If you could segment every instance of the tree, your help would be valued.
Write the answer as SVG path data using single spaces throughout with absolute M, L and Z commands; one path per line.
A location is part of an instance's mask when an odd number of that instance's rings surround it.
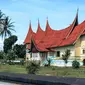
M 2 19 L 5 14 L 0 10 L 0 21 Z
M 22 44 L 20 45 L 16 44 L 13 48 L 13 49 L 15 53 L 18 57 L 19 58 L 24 58 L 26 53 L 26 46 Z
M 17 56 L 11 48 L 9 51 L 8 49 L 7 58 L 8 62 L 9 60 L 9 64 L 11 64 L 11 60 L 15 60 L 15 59 Z
M 26 69 L 28 74 L 36 74 L 36 72 L 38 72 L 40 68 L 40 63 L 35 61 L 31 61 L 27 64 Z
M 11 22 L 11 20 L 7 15 L 4 20 L 3 26 L 4 24 L 3 29 L 0 34 L 2 37 L 3 38 L 4 37 L 5 39 L 8 35 L 8 37 L 12 35 L 11 31 L 16 31 L 12 28 L 14 27 L 13 23 L 15 22 Z
M 17 36 L 13 35 L 10 37 L 5 39 L 4 41 L 4 45 L 3 49 L 4 47 L 4 52 L 7 53 L 8 51 L 8 50 L 12 49 L 12 47 L 17 40 Z
M 63 55 L 62 56 L 63 61 L 64 59 L 65 64 L 69 63 L 68 62 L 68 59 L 71 53 L 70 54 L 70 50 L 67 49 Z
M 5 15 L 0 9 L 0 33 L 3 29 L 3 28 L 4 16 Z
M 2 51 L 0 51 L 0 59 L 3 59 L 4 57 L 4 52 Z

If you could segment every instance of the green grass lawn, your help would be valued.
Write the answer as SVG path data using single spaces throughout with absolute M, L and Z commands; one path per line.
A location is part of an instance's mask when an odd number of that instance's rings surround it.
M 70 68 L 60 67 L 41 67 L 38 73 L 37 71 L 38 76 L 39 75 L 45 75 L 49 76 L 49 75 L 53 76 L 64 77 L 74 77 L 85 78 L 85 68 L 83 67 L 78 69 L 74 69 L 69 67 Z M 25 66 L 17 65 L 0 65 L 0 72 L 6 72 L 19 73 L 23 73 L 27 74 L 27 72 Z

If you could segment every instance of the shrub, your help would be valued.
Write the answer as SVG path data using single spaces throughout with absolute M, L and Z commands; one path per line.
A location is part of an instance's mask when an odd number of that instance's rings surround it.
M 40 68 L 40 63 L 35 61 L 31 61 L 27 64 L 26 69 L 29 74 L 36 74 L 36 73 Z
M 51 65 L 51 59 L 50 58 L 48 59 L 47 60 L 48 63 L 43 66 L 47 67 Z
M 24 65 L 24 60 L 20 60 L 20 65 Z
M 70 54 L 70 50 L 67 49 L 63 54 L 62 57 L 63 61 L 64 59 L 65 64 L 69 63 L 68 62 L 68 57 L 69 59 L 71 52 Z M 66 68 L 66 64 L 65 66 Z
M 85 66 L 85 58 L 83 61 L 83 66 Z
M 52 70 L 55 70 L 55 67 L 52 67 Z
M 78 61 L 74 60 L 72 63 L 72 67 L 75 69 L 79 68 L 80 67 L 80 63 Z
M 51 64 L 51 59 L 48 59 L 48 66 L 52 65 Z

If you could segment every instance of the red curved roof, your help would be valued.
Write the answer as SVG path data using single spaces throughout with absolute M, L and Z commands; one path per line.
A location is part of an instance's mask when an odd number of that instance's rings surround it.
M 81 36 L 85 29 L 85 21 L 82 22 L 82 23 L 75 27 L 75 28 L 69 37 L 60 44 L 59 46 L 63 46 L 67 45 L 74 44 L 79 37 Z
M 78 13 L 77 13 L 75 18 L 72 24 L 68 27 L 64 29 L 60 30 L 55 30 L 51 29 L 50 24 L 49 26 L 48 19 L 46 25 L 46 29 L 44 32 L 41 28 L 39 22 L 38 23 L 38 29 L 36 34 L 31 38 L 30 36 L 34 34 L 33 33 L 31 29 L 29 30 L 32 32 L 29 32 L 26 38 L 27 38 L 27 42 L 29 40 L 30 41 L 33 37 L 33 42 L 35 47 L 36 47 L 38 51 L 47 51 L 45 52 L 50 51 L 51 48 L 53 47 L 57 47 L 69 45 L 74 44 L 81 35 L 85 34 L 85 21 L 84 21 L 80 24 L 78 26 Z
M 82 35 L 85 35 L 85 29 L 84 32 L 83 31 Z
M 35 38 L 35 39 L 38 43 L 41 39 L 42 41 L 42 39 L 45 35 L 45 31 L 44 31 L 41 29 L 39 21 L 38 22 L 38 26 L 37 31 L 34 38 Z
M 28 32 L 24 42 L 26 44 L 31 43 L 31 37 L 35 35 L 35 34 L 32 30 L 31 23 L 30 23 Z

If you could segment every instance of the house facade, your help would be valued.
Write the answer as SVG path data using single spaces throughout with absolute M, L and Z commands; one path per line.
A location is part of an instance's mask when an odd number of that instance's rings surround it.
M 80 60 L 84 60 L 85 58 L 85 21 L 84 21 L 79 24 L 78 21 L 78 11 L 74 20 L 71 25 L 61 30 L 53 30 L 50 26 L 48 22 L 48 19 L 46 23 L 46 28 L 44 32 L 42 29 L 41 29 L 39 21 L 38 22 L 38 28 L 36 33 L 35 33 L 32 31 L 31 22 L 29 26 L 29 30 L 28 32 L 24 42 L 26 45 L 26 60 L 41 60 L 42 62 L 46 60 L 47 58 L 51 58 L 55 60 L 60 60 L 62 59 L 62 55 L 67 49 L 70 50 L 71 56 L 70 54 L 69 60 L 74 60 L 75 58 Z

